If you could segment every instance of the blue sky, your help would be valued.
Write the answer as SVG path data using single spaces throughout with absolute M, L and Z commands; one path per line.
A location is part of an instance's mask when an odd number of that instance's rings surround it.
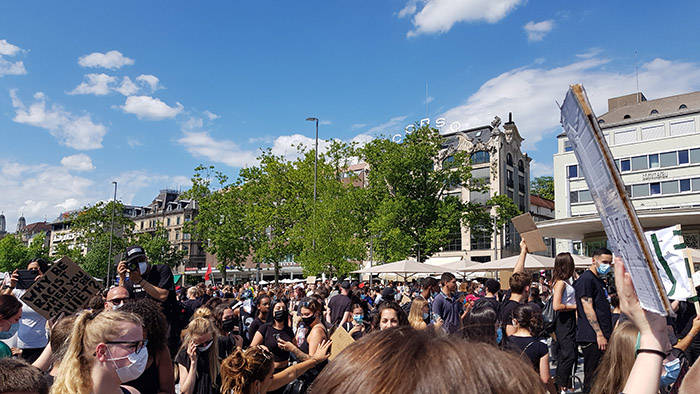
M 242 166 L 253 165 L 261 147 L 271 147 L 275 153 L 293 155 L 292 143 L 313 143 L 314 125 L 304 120 L 311 116 L 320 118 L 319 138 L 366 141 L 376 136 L 401 133 L 405 126 L 426 117 L 460 123 L 465 128 L 488 124 L 496 114 L 506 120 L 510 111 L 525 140 L 523 149 L 533 158 L 532 176 L 551 174 L 560 117 L 554 100 L 562 101 L 569 84 L 583 82 L 597 113 L 606 112 L 607 98 L 636 91 L 635 66 L 639 73 L 639 89 L 651 99 L 700 89 L 700 54 L 695 26 L 700 7 L 697 1 L 658 2 L 479 0 L 421 0 L 307 1 L 176 1 L 64 2 L 2 1 L 0 7 L 0 206 L 12 232 L 20 213 L 30 222 L 54 219 L 60 212 L 111 198 L 114 179 L 119 183 L 118 198 L 129 204 L 147 205 L 162 188 L 187 188 L 195 166 L 209 163 L 233 177 Z

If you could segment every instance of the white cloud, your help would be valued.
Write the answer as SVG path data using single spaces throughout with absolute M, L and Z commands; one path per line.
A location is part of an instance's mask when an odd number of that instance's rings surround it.
M 62 158 L 61 163 L 65 168 L 69 170 L 80 171 L 93 171 L 95 168 L 90 157 L 83 153 L 69 156 Z
M 43 93 L 39 92 L 34 95 L 35 102 L 27 107 L 17 96 L 13 89 L 10 93 L 12 100 L 12 104 L 15 109 L 15 116 L 13 120 L 18 123 L 34 126 L 46 129 L 62 144 L 78 150 L 87 150 L 101 148 L 103 138 L 107 131 L 106 127 L 99 123 L 94 123 L 89 114 L 81 115 L 76 115 L 64 110 L 61 106 L 54 104 L 48 107 L 46 97 Z
M 215 120 L 219 118 L 220 118 L 220 116 L 211 112 L 207 110 L 205 110 L 204 113 L 208 118 L 210 120 Z
M 238 144 L 228 140 L 216 140 L 210 136 L 209 132 L 184 132 L 184 136 L 177 141 L 185 147 L 190 154 L 197 158 L 204 158 L 214 162 L 221 163 L 234 167 L 244 167 L 257 164 L 256 154 L 251 151 L 247 151 L 240 148 Z
M 333 123 L 329 120 L 320 120 L 319 123 L 319 125 L 330 125 Z
M 546 34 L 550 32 L 554 27 L 554 22 L 551 20 L 545 20 L 547 21 L 536 22 L 530 21 L 523 27 L 526 32 L 528 37 L 528 41 L 533 42 L 542 40 Z
M 118 69 L 124 66 L 134 64 L 134 60 L 124 56 L 121 52 L 114 50 L 104 53 L 105 54 L 96 52 L 80 57 L 78 62 L 81 67 L 100 67 L 110 69 Z
M 135 196 L 146 190 L 153 189 L 156 184 L 155 193 L 159 189 L 180 189 L 181 186 L 188 187 L 192 184 L 190 178 L 183 176 L 171 176 L 162 174 L 152 173 L 145 170 L 131 170 L 119 174 L 113 179 L 118 182 L 118 199 L 122 200 L 125 204 L 146 205 L 152 201 L 135 201 Z M 156 197 L 154 195 L 150 198 Z
M 452 123 L 459 122 L 460 130 L 489 124 L 495 115 L 499 115 L 504 120 L 508 118 L 508 113 L 512 112 L 520 133 L 525 139 L 524 150 L 534 149 L 536 143 L 546 136 L 560 132 L 560 114 L 555 102 L 562 102 L 569 85 L 583 82 L 596 114 L 604 114 L 607 110 L 607 99 L 613 97 L 632 93 L 636 91 L 634 72 L 622 73 L 613 71 L 609 61 L 605 59 L 591 58 L 560 67 L 549 68 L 539 67 L 522 67 L 504 73 L 493 78 L 482 85 L 479 90 L 467 99 L 466 103 L 446 111 L 442 116 L 446 119 L 447 126 L 441 129 L 446 133 Z M 640 88 L 649 99 L 683 93 L 700 89 L 700 65 L 686 62 L 656 59 L 640 67 Z
M 74 95 L 92 94 L 100 96 L 109 94 L 111 90 L 109 85 L 114 83 L 117 79 L 115 77 L 104 74 L 86 74 L 84 77 L 86 81 L 80 84 L 67 94 Z
M 161 120 L 169 118 L 173 118 L 179 114 L 183 109 L 183 106 L 178 102 L 174 107 L 170 107 L 159 99 L 148 96 L 128 96 L 124 105 L 119 107 L 126 113 L 130 113 L 136 115 L 139 119 L 156 120 Z
M 0 57 L 0 77 L 7 75 L 23 75 L 27 73 L 27 72 L 22 61 L 12 62 L 6 60 Z
M 375 139 L 375 137 L 371 135 L 367 134 L 360 134 L 352 138 L 351 142 L 356 142 L 361 147 Z
M 541 163 L 534 160 L 530 161 L 530 169 L 531 173 L 530 176 L 532 180 L 536 177 L 547 176 L 553 176 L 553 165 L 551 162 L 548 164 Z
M 399 131 L 403 131 L 403 130 L 406 125 L 406 120 L 409 116 L 397 116 L 390 119 L 390 120 L 382 124 L 373 127 L 368 130 L 367 134 L 373 135 L 382 134 L 393 134 Z
M 0 40 L 0 55 L 9 56 L 13 56 L 18 53 L 21 49 L 15 45 L 11 44 L 4 39 Z
M 413 16 L 412 22 L 415 28 L 407 33 L 407 37 L 413 37 L 422 34 L 442 34 L 450 30 L 454 24 L 461 22 L 469 22 L 484 21 L 490 23 L 496 23 L 502 19 L 517 6 L 526 0 L 409 0 L 406 6 L 399 12 L 398 17 Z M 418 11 L 418 2 L 423 3 L 423 8 Z
M 142 142 L 139 140 L 133 137 L 127 137 L 126 143 L 132 148 L 134 148 L 142 145 Z
M 150 88 L 152 93 L 159 89 L 160 87 L 159 83 L 159 79 L 156 76 L 152 75 L 147 75 L 143 74 L 138 76 L 136 79 L 139 82 L 146 83 Z
M 120 85 L 120 86 L 114 89 L 116 91 L 121 94 L 125 96 L 130 96 L 135 94 L 139 91 L 139 87 L 135 84 L 132 81 L 128 76 L 124 76 Z
M 200 130 L 203 126 L 203 118 L 191 117 L 189 119 L 182 124 L 182 130 L 185 131 L 189 131 Z
M 357 123 L 359 124 L 355 124 L 351 125 L 351 129 L 357 129 L 366 127 L 368 125 L 365 123 Z

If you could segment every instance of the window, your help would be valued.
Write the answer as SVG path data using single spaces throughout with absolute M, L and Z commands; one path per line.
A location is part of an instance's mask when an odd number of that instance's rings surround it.
M 181 224 L 181 218 L 179 215 L 176 220 L 176 224 L 179 225 Z
M 615 159 L 615 161 L 614 159 L 615 165 L 619 172 L 620 170 L 620 161 L 619 159 Z
M 179 240 L 179 232 L 177 231 L 175 231 L 175 240 Z
M 577 165 L 570 165 L 572 166 L 567 166 L 568 178 L 574 178 L 578 177 L 578 169 Z
M 627 114 L 623 116 L 623 119 L 629 119 L 632 117 L 628 114 Z
M 649 196 L 649 185 L 647 184 L 639 184 L 637 185 L 632 185 L 632 196 L 636 198 L 637 197 L 644 197 Z
M 461 251 L 462 249 L 462 242 L 461 233 L 457 232 L 456 233 L 452 233 L 448 234 L 447 239 L 448 237 L 448 245 L 443 249 L 446 251 Z
M 478 164 L 487 163 L 489 162 L 490 156 L 488 152 L 486 151 L 477 151 L 472 154 L 470 158 L 472 164 Z
M 661 183 L 661 188 L 662 194 L 674 194 L 679 193 L 679 189 L 678 182 L 675 180 L 671 181 L 666 181 Z
M 519 191 L 523 193 L 525 193 L 526 192 L 525 187 L 525 177 L 521 175 L 519 175 Z
M 678 164 L 677 161 L 677 154 L 675 151 L 673 152 L 660 153 L 660 164 L 662 168 L 665 167 L 675 166 Z
M 681 150 L 679 151 L 678 152 L 678 164 L 685 164 L 689 163 L 689 155 L 688 150 Z
M 660 183 L 658 182 L 654 182 L 656 183 L 650 183 L 650 194 L 653 195 L 657 195 L 661 193 Z
M 683 104 L 682 104 L 679 106 L 679 110 L 682 110 L 687 109 L 687 105 Z
M 692 190 L 695 191 L 700 191 L 700 178 L 694 178 L 691 180 Z
M 620 161 L 620 167 L 621 167 L 620 171 L 623 172 L 630 171 L 631 168 L 629 159 L 624 159 Z
M 473 203 L 485 204 L 488 201 L 489 197 L 489 192 L 487 191 L 482 192 L 480 191 L 470 191 L 470 202 Z
M 686 192 L 691 190 L 691 188 L 690 179 L 684 179 L 679 181 L 680 185 L 680 192 Z
M 700 148 L 695 148 L 697 149 L 690 149 L 690 159 L 691 163 L 700 163 Z
M 648 168 L 648 161 L 647 156 L 637 156 L 631 158 L 631 166 L 633 171 L 636 170 L 644 170 Z
M 171 224 L 171 218 L 167 218 L 167 226 L 170 226 Z
M 568 140 L 567 139 L 564 143 L 564 152 L 569 152 L 573 151 L 573 147 L 570 141 Z
M 513 171 L 509 170 L 507 170 L 507 186 L 511 188 L 515 187 L 514 186 Z
M 623 130 L 615 132 L 615 144 L 618 145 L 623 144 L 632 143 L 637 141 L 637 136 L 636 129 L 630 129 L 626 130 Z
M 658 168 L 659 166 L 659 158 L 658 154 L 652 154 L 648 156 L 649 166 L 649 168 Z
M 665 136 L 665 129 L 663 124 L 655 125 L 656 126 L 644 127 L 642 129 L 642 140 L 648 140 L 662 138 Z
M 655 109 L 652 109 L 650 113 L 650 115 L 654 115 L 659 113 L 659 111 Z
M 670 123 L 670 135 L 675 136 L 691 134 L 695 133 L 695 129 L 694 120 L 690 118 L 690 120 L 679 121 Z
M 590 191 L 588 190 L 583 190 L 579 191 L 579 202 L 590 202 L 592 201 L 592 197 Z
M 519 208 L 521 212 L 526 212 L 525 196 L 524 195 L 520 195 L 519 198 Z
M 452 163 L 454 162 L 454 158 L 453 156 L 449 156 L 443 160 L 442 164 L 443 168 L 448 168 L 452 167 Z
M 579 202 L 578 197 L 578 191 L 571 191 L 570 194 L 570 203 L 577 203 Z
M 606 122 L 602 119 L 598 119 L 598 124 L 600 125 L 602 125 Z
M 519 160 L 518 164 L 518 168 L 520 172 L 525 172 L 524 165 L 522 160 Z
M 472 179 L 482 179 L 487 181 L 490 180 L 490 168 L 488 167 L 481 167 L 483 168 L 479 168 L 471 170 Z
M 510 166 L 513 166 L 513 162 L 511 153 L 507 153 L 506 158 L 506 164 Z

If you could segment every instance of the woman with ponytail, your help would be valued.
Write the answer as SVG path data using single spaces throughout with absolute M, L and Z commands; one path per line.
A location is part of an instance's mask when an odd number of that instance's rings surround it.
M 244 351 L 238 348 L 221 363 L 222 394 L 264 394 L 282 388 L 311 368 L 325 361 L 329 356 L 328 351 L 332 341 L 323 341 L 317 348 L 315 353 L 304 361 L 289 367 L 275 374 L 273 356 L 268 350 L 261 346 L 251 347 Z
M 543 324 L 540 310 L 532 304 L 520 304 L 512 310 L 512 324 L 516 331 L 508 338 L 513 346 L 513 350 L 517 351 L 523 359 L 530 361 L 545 387 L 551 393 L 555 394 L 555 388 L 551 378 L 549 363 L 549 355 L 547 345 L 539 340 L 538 335 L 542 332 Z
M 218 357 L 218 330 L 210 319 L 201 317 L 194 317 L 182 333 L 182 344 L 174 362 L 178 364 L 180 388 L 181 394 L 213 394 L 219 392 L 220 381 L 219 370 L 220 361 Z
M 137 378 L 144 371 L 148 357 L 141 319 L 134 314 L 120 311 L 105 311 L 98 314 L 86 311 L 77 317 L 71 335 L 69 345 L 51 390 L 51 394 L 117 394 L 124 393 L 139 394 L 138 390 L 120 384 Z

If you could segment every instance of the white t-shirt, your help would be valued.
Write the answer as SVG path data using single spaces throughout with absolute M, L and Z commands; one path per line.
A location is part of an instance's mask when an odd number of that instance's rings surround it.
M 41 348 L 46 346 L 48 342 L 47 332 L 46 331 L 46 319 L 36 312 L 23 302 L 22 303 L 22 316 L 17 334 L 17 347 L 21 349 L 28 349 Z M 24 289 L 14 289 L 13 294 L 17 299 L 21 301 L 21 296 L 27 291 Z

